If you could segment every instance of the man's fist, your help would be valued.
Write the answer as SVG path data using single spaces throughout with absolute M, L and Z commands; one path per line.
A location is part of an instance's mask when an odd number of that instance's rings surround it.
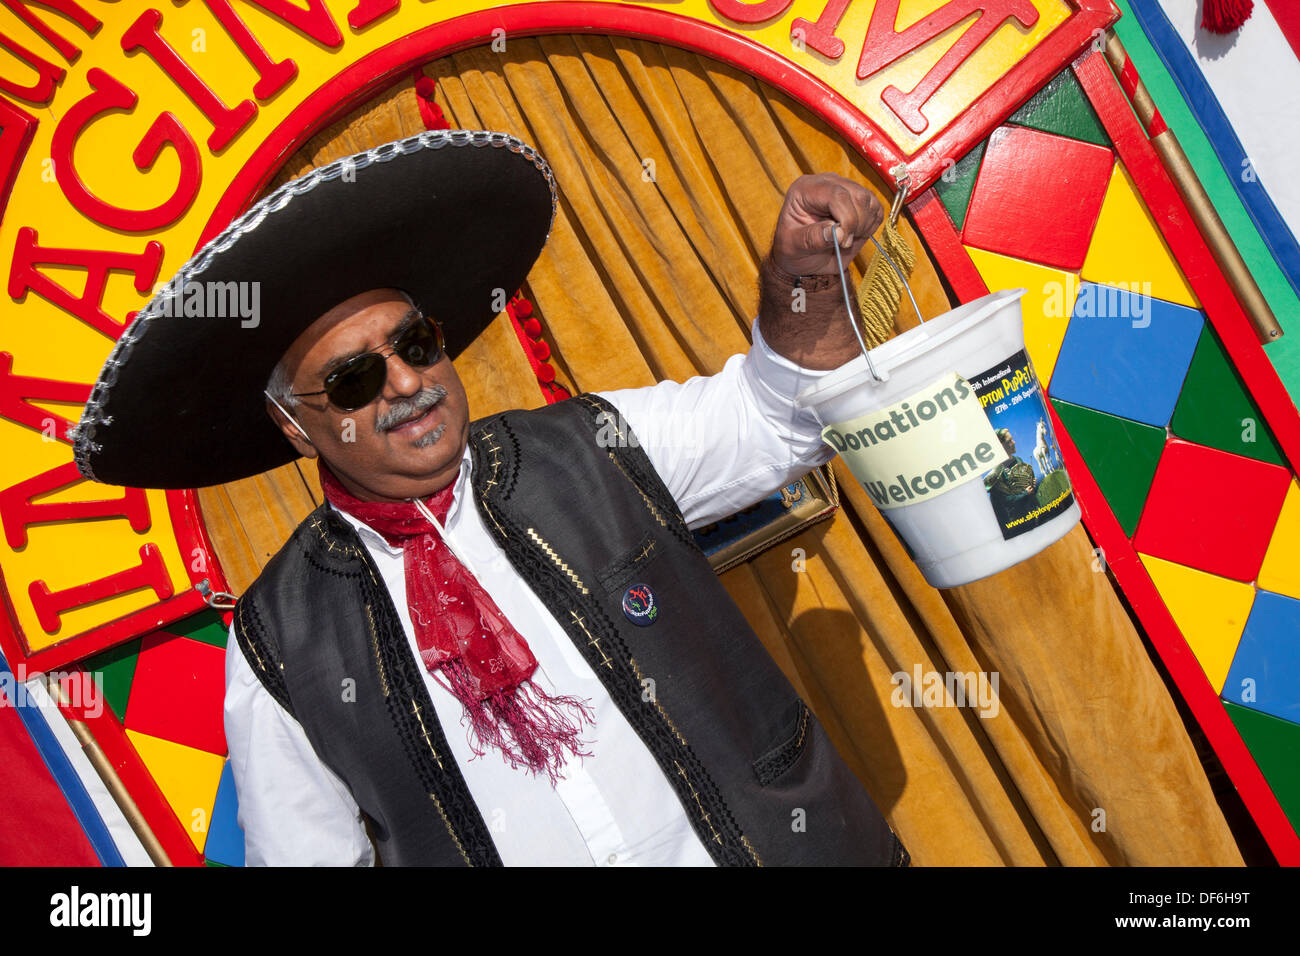
M 831 221 L 837 224 L 835 233 L 845 265 L 857 254 L 868 239 L 882 224 L 884 216 L 880 203 L 868 189 L 850 180 L 832 173 L 799 176 L 787 192 L 774 235 L 772 251 L 773 262 L 780 270 L 793 275 L 833 274 L 838 272 L 836 255 L 832 242 Z

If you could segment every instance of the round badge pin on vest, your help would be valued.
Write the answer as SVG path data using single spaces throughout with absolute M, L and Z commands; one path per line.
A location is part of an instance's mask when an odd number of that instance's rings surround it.
M 654 593 L 648 585 L 642 584 L 634 584 L 625 591 L 622 601 L 622 608 L 626 617 L 634 624 L 644 627 L 653 624 L 657 618 L 659 610 Z

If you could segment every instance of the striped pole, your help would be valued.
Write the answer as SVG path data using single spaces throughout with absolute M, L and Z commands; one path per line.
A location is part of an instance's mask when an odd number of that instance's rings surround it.
M 1268 343 L 1281 338 L 1283 331 L 1208 196 L 1173 131 L 1167 127 L 1120 40 L 1113 31 L 1108 31 L 1105 56 L 1163 164 L 1191 213 L 1214 258 L 1246 313 L 1261 343 Z

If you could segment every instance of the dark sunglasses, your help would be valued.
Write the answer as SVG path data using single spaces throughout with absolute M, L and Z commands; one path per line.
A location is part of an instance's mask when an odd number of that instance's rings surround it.
M 344 411 L 353 411 L 370 403 L 381 393 L 387 379 L 387 359 L 396 354 L 410 367 L 420 369 L 426 368 L 438 362 L 444 354 L 445 346 L 442 330 L 439 323 L 413 309 L 406 317 L 407 325 L 391 341 L 392 352 L 386 355 L 377 350 L 355 356 L 332 371 L 325 377 L 323 390 L 294 394 L 296 398 L 325 394 L 331 403 Z

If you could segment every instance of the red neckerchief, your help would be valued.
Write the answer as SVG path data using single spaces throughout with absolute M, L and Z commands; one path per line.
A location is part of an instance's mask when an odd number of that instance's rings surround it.
M 412 501 L 363 502 L 349 493 L 321 459 L 317 459 L 321 483 L 327 501 L 377 531 L 391 546 L 403 548 L 407 603 L 421 658 L 429 672 L 462 703 L 470 723 L 467 736 L 473 752 L 482 757 L 485 745 L 501 750 L 513 769 L 522 764 L 535 773 L 545 769 L 554 785 L 568 754 L 590 756 L 579 737 L 583 717 L 594 722 L 594 714 L 576 697 L 550 697 L 530 679 L 537 665 L 525 640 L 511 625 L 476 579 L 456 558 Z M 424 503 L 444 526 L 456 483 L 454 479 Z

